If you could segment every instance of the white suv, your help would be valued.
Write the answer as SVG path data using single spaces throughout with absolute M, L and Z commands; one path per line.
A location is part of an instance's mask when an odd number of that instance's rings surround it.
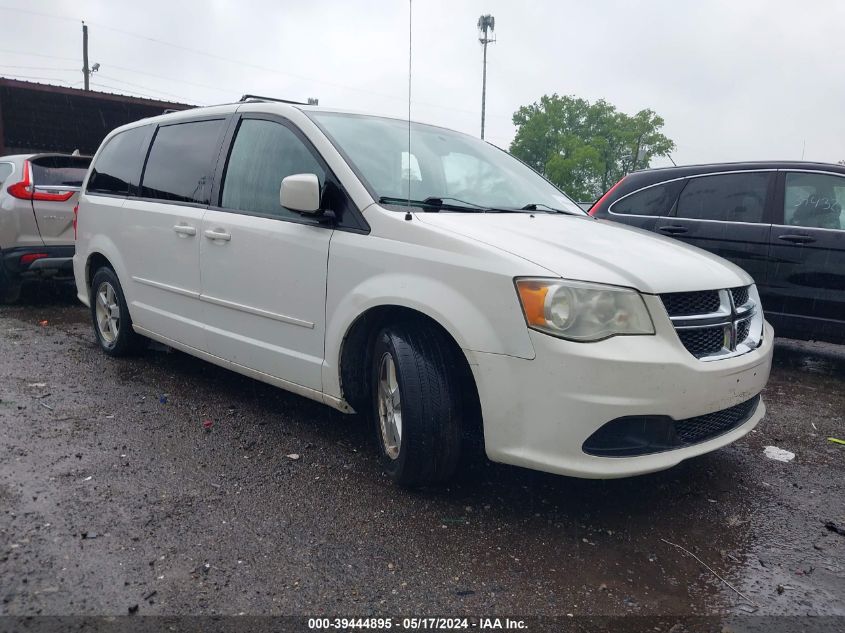
M 91 157 L 63 154 L 30 154 L 0 157 L 0 303 L 13 303 L 20 295 L 22 284 L 25 280 L 50 277 L 57 280 L 72 280 L 71 260 L 74 250 L 73 211 L 81 183 L 91 162 Z
M 760 395 L 769 375 L 774 332 L 764 319 L 754 282 L 744 271 L 718 257 L 669 239 L 592 218 L 546 180 L 503 151 L 475 138 L 435 126 L 413 124 L 410 145 L 407 121 L 266 101 L 251 101 L 168 114 L 121 127 L 107 137 L 95 157 L 80 196 L 74 270 L 80 301 L 90 306 L 97 339 L 106 355 L 130 353 L 146 337 L 349 413 L 371 415 L 384 467 L 398 484 L 411 485 L 443 481 L 454 472 L 463 438 L 479 424 L 490 460 L 568 475 L 606 479 L 655 471 L 728 444 L 749 432 L 765 414 Z

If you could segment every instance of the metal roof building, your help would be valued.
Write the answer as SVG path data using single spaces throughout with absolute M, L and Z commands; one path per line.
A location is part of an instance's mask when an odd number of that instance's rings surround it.
M 180 110 L 194 107 L 188 104 L 168 102 L 109 93 L 104 93 L 17 80 L 0 77 L 0 155 L 46 152 L 71 152 L 78 149 L 82 154 L 93 155 L 105 136 L 113 129 L 129 122 L 161 114 L 167 109 Z

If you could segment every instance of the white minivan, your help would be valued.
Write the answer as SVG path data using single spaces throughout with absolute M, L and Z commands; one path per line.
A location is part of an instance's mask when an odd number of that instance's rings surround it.
M 751 277 L 727 261 L 673 240 L 589 217 L 561 191 L 508 153 L 470 136 L 430 125 L 411 124 L 407 121 L 248 98 L 238 103 L 167 114 L 121 127 L 107 137 L 93 160 L 79 199 L 74 270 L 80 300 L 90 308 L 97 339 L 106 355 L 124 355 L 148 338 L 349 413 L 371 416 L 384 468 L 399 485 L 417 485 L 443 481 L 454 472 L 464 438 L 478 425 L 490 460 L 571 476 L 606 478 L 653 472 L 725 445 L 747 434 L 765 416 L 760 394 L 769 376 L 773 339 Z

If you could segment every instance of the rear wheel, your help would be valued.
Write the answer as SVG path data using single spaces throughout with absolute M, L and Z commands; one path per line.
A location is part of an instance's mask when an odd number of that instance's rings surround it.
M 126 355 L 139 350 L 143 343 L 143 338 L 134 332 L 128 309 L 122 289 L 116 275 L 113 270 L 107 267 L 102 267 L 95 274 L 92 281 L 90 298 L 92 319 L 97 340 L 102 350 L 108 355 L 117 357 Z
M 5 283 L 0 281 L 0 303 L 8 305 L 16 303 L 20 298 L 22 287 L 20 282 L 15 282 L 7 281 Z
M 443 482 L 452 476 L 458 463 L 461 443 L 462 412 L 459 376 L 453 350 L 439 330 L 427 324 L 410 322 L 386 327 L 377 335 L 373 349 L 371 378 L 373 415 L 382 465 L 398 485 L 413 486 Z
M 21 290 L 21 283 L 19 279 L 12 278 L 6 270 L 2 260 L 0 260 L 0 303 L 7 304 L 13 304 L 20 298 Z

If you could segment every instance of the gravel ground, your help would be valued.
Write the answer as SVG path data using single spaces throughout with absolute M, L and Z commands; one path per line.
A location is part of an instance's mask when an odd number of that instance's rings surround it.
M 845 615 L 845 446 L 826 441 L 829 436 L 845 438 L 845 347 L 783 341 L 777 344 L 772 378 L 764 394 L 769 414 L 755 432 L 733 445 L 662 473 L 625 480 L 587 482 L 489 463 L 481 457 L 468 460 L 456 481 L 447 488 L 410 492 L 394 488 L 379 469 L 366 422 L 179 353 L 154 348 L 133 359 L 110 360 L 97 350 L 87 312 L 68 292 L 30 290 L 20 305 L 0 309 L 0 615 L 124 614 L 137 606 L 139 614 L 451 615 L 456 614 L 635 615 Z M 795 452 L 795 460 L 784 464 L 763 456 L 768 444 Z M 710 570 L 671 542 L 695 554 Z

